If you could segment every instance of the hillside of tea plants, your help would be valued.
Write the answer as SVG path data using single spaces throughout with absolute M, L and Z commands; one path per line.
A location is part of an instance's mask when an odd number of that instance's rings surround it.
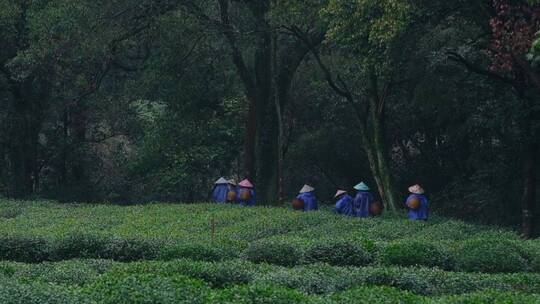
M 72 204 L 2 200 L 0 206 L 0 303 L 305 303 L 540 303 L 540 240 L 524 241 L 515 232 L 495 227 L 479 226 L 443 218 L 435 218 L 428 222 L 410 222 L 402 215 L 365 219 L 347 218 L 335 215 L 327 210 L 309 213 L 294 212 L 286 208 L 265 207 L 245 208 L 228 205 L 204 204 L 154 204 L 129 206 Z

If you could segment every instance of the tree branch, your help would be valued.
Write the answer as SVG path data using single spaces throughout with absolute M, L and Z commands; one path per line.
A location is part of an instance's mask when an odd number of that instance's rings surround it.
M 448 58 L 453 61 L 462 64 L 466 68 L 471 71 L 481 75 L 487 76 L 493 79 L 515 86 L 515 82 L 513 79 L 509 78 L 488 70 L 469 61 L 465 58 L 459 54 L 455 52 L 447 52 Z
M 241 79 L 244 83 L 246 87 L 247 92 L 250 98 L 254 98 L 256 94 L 255 93 L 255 82 L 251 76 L 247 67 L 245 63 L 234 33 L 234 28 L 230 22 L 229 11 L 229 0 L 219 0 L 220 15 L 221 19 L 221 23 L 223 27 L 223 33 L 228 41 L 232 51 L 233 62 L 237 68 Z

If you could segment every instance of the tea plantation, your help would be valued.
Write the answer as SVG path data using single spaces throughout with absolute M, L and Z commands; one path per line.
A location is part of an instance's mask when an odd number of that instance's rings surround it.
M 327 210 L 309 213 L 294 212 L 285 208 L 256 207 L 252 208 L 210 204 L 156 204 L 129 206 L 60 204 L 49 202 L 0 201 L 0 303 L 306 303 L 540 303 L 540 240 L 524 241 L 514 232 L 498 228 L 473 225 L 437 217 L 428 223 L 410 222 L 403 217 L 384 217 L 362 220 L 334 215 Z

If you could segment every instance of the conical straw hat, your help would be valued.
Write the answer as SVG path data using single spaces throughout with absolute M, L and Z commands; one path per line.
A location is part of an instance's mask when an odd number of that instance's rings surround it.
M 227 184 L 228 182 L 224 177 L 220 177 L 215 183 L 216 184 Z
M 359 191 L 367 191 L 371 189 L 363 182 L 362 182 L 358 184 L 353 188 Z
M 300 193 L 304 193 L 311 192 L 315 190 L 314 188 L 306 184 L 305 184 L 299 192 Z
M 345 194 L 348 192 L 344 190 L 338 190 L 335 195 L 334 198 L 336 198 L 341 195 L 344 194 Z
M 247 188 L 253 188 L 253 184 L 247 179 L 245 179 L 239 183 L 239 186 Z
M 228 179 L 228 184 L 236 186 L 237 184 L 235 180 L 234 179 L 230 179 L 229 181 Z
M 415 194 L 424 194 L 425 192 L 425 191 L 420 185 L 416 184 L 408 188 L 409 192 Z

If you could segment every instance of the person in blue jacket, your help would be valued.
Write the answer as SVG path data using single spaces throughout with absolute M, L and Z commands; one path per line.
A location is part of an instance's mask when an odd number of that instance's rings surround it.
M 224 177 L 220 177 L 214 184 L 214 187 L 212 193 L 212 198 L 215 202 L 219 203 L 223 203 L 227 202 L 227 194 L 229 189 L 228 182 Z
M 253 184 L 247 179 L 242 180 L 238 185 L 238 189 L 237 193 L 238 203 L 243 206 L 254 206 L 256 203 L 255 190 Z M 243 199 L 244 197 L 248 197 L 248 199 Z
M 370 205 L 374 202 L 374 198 L 370 191 L 369 187 L 363 182 L 360 183 L 353 187 L 357 192 L 353 202 L 353 213 L 355 217 L 365 218 L 370 216 Z
M 406 200 L 406 204 L 408 208 L 408 216 L 410 220 L 422 220 L 427 221 L 429 214 L 429 205 L 427 197 L 425 195 L 425 191 L 420 185 L 416 184 L 408 188 L 410 194 Z M 412 206 L 414 205 L 413 201 L 419 206 Z
M 354 216 L 352 202 L 353 204 L 353 197 L 348 194 L 347 191 L 343 190 L 338 190 L 333 198 L 337 200 L 335 208 L 333 210 L 335 213 L 344 215 L 349 216 Z
M 299 192 L 299 195 L 296 197 L 304 202 L 304 211 L 310 211 L 317 210 L 318 206 L 317 199 L 314 193 L 314 188 L 306 184 L 302 188 Z

